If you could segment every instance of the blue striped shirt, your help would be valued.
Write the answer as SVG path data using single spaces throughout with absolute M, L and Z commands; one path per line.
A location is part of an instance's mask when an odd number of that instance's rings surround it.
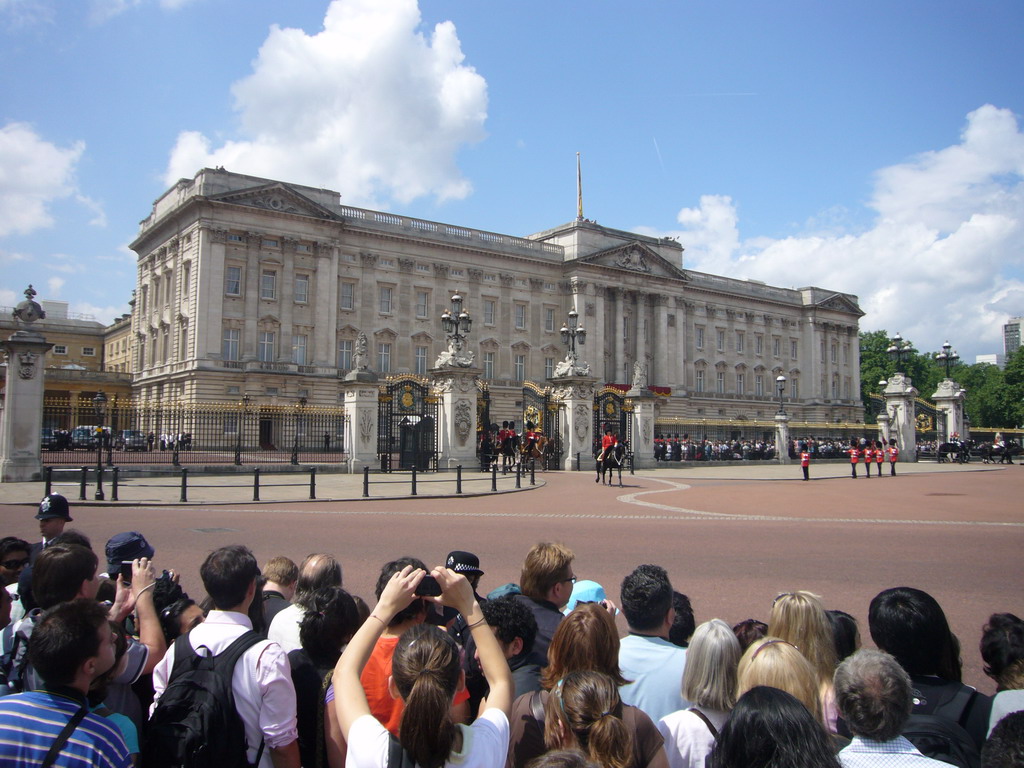
M 40 765 L 48 751 L 64 727 L 81 706 L 80 702 L 59 694 L 46 691 L 32 691 L 0 698 L 0 763 L 6 768 L 35 768 Z M 128 768 L 131 764 L 125 741 L 116 726 L 97 714 L 88 714 L 83 718 L 64 746 L 53 766 L 61 768 Z

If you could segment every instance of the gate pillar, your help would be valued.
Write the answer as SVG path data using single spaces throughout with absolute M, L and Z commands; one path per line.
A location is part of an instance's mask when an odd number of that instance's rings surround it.
M 574 470 L 577 453 L 589 467 L 592 457 L 593 435 L 593 404 L 596 378 L 571 376 L 552 379 L 552 400 L 558 404 L 558 418 L 557 429 L 561 438 L 562 458 L 562 468 L 567 471 Z
M 917 462 L 915 408 L 914 401 L 919 391 L 913 386 L 910 378 L 900 371 L 889 378 L 883 394 L 889 419 L 889 428 L 890 438 L 896 439 L 900 462 Z
M 378 406 L 379 386 L 376 382 L 376 376 L 367 376 L 360 378 L 354 378 L 343 381 L 341 385 L 344 395 L 344 449 L 347 457 L 349 473 L 361 472 L 366 466 L 375 467 L 378 460 L 377 448 L 378 444 Z
M 639 469 L 655 467 L 655 463 L 653 455 L 653 435 L 655 420 L 655 406 L 656 396 L 648 389 L 635 386 L 625 394 L 632 401 L 633 407 L 631 416 L 632 420 L 632 438 L 634 444 L 629 447 L 633 455 L 634 467 Z
M 482 369 L 463 367 L 447 367 L 431 369 L 432 388 L 439 398 L 440 412 L 438 416 L 438 466 L 450 469 L 460 465 L 466 468 L 478 465 L 476 438 L 478 388 L 477 380 L 483 373 Z
M 31 323 L 46 316 L 32 298 L 35 294 L 31 287 L 25 292 L 26 300 L 20 303 L 13 314 L 24 325 L 1 344 L 7 365 L 4 409 L 0 417 L 0 482 L 21 482 L 42 480 L 41 443 L 44 385 L 44 355 L 52 347 L 39 332 L 31 329 Z
M 952 379 L 947 378 L 940 382 L 936 391 L 932 397 L 938 411 L 945 413 L 945 432 L 939 436 L 939 442 L 948 442 L 952 440 L 954 433 L 963 438 L 966 431 L 964 427 L 963 410 L 965 391 Z

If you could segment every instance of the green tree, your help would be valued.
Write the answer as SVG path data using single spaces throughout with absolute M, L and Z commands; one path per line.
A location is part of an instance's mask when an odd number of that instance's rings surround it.
M 936 371 L 932 353 L 916 351 L 901 363 L 897 363 L 888 353 L 891 337 L 885 329 L 860 333 L 861 385 L 861 397 L 865 407 L 865 412 L 873 417 L 877 409 L 870 397 L 870 393 L 880 393 L 883 388 L 879 383 L 881 379 L 888 379 L 899 370 L 908 376 L 923 398 L 930 397 L 943 377 L 942 372 Z

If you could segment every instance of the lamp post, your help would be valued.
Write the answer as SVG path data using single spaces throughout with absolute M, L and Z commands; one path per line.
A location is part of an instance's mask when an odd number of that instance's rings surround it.
M 445 309 L 441 316 L 442 327 L 451 345 L 457 350 L 461 350 L 465 340 L 471 330 L 472 320 L 470 316 L 463 308 L 463 298 L 457 293 L 451 297 L 451 309 Z
M 890 341 L 890 345 L 886 351 L 889 356 L 896 364 L 898 371 L 905 361 L 906 362 L 915 351 L 911 342 L 903 340 L 902 335 L 898 332 Z
M 307 399 L 304 395 L 298 398 L 294 420 L 294 437 L 292 454 L 291 459 L 291 465 L 298 465 L 299 437 L 299 424 L 302 411 L 307 403 Z
M 241 466 L 242 435 L 245 418 L 247 414 L 247 408 L 251 400 L 249 395 L 245 393 L 240 402 L 241 410 L 238 417 L 238 422 L 236 426 L 236 431 L 237 435 L 234 462 L 235 466 Z
M 957 352 L 953 350 L 948 340 L 942 345 L 942 352 L 935 354 L 935 360 L 945 365 L 945 378 L 949 380 L 951 367 L 955 365 L 960 358 Z
M 776 388 L 779 399 L 779 409 L 777 414 L 785 417 L 786 413 L 784 407 L 783 399 L 787 378 L 783 375 L 779 375 L 776 379 Z
M 573 308 L 569 310 L 567 322 L 563 324 L 560 330 L 562 341 L 568 348 L 566 359 L 567 367 L 570 374 L 576 373 L 578 362 L 577 344 L 583 347 L 586 337 L 586 331 L 578 319 L 580 314 Z
M 92 399 L 97 420 L 96 434 L 97 444 L 97 484 L 94 499 L 102 502 L 105 498 L 102 482 L 103 466 L 102 456 L 104 431 L 103 430 L 104 420 L 106 412 L 107 398 L 101 389 Z

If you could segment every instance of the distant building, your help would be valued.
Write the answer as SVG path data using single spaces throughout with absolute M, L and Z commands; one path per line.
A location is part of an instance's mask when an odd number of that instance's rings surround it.
M 90 400 L 100 389 L 111 398 L 114 394 L 126 399 L 131 393 L 131 377 L 127 367 L 118 372 L 106 365 L 106 327 L 91 316 L 68 312 L 68 302 L 48 300 L 41 300 L 40 304 L 47 316 L 33 323 L 33 330 L 40 332 L 53 347 L 46 354 L 44 360 L 45 397 L 48 401 L 69 403 Z M 12 308 L 0 308 L 0 335 L 5 339 L 21 327 L 12 317 Z M 5 387 L 5 379 L 0 375 L 0 388 Z M 130 330 L 130 319 L 127 324 Z
M 1009 319 L 1008 323 L 1003 326 L 1004 348 L 1004 352 L 1005 358 L 1008 358 L 1021 347 L 1021 327 L 1024 322 L 1024 316 L 1017 316 Z
M 987 364 L 994 365 L 1003 370 L 1005 363 L 1005 355 L 996 353 L 998 354 L 985 354 L 977 355 L 975 361 L 976 364 Z
M 492 418 L 515 418 L 524 381 L 545 382 L 565 353 L 558 331 L 574 305 L 588 334 L 581 358 L 589 362 L 599 383 L 632 384 L 637 361 L 644 381 L 660 389 L 658 417 L 771 418 L 777 407 L 776 377 L 786 375 L 785 395 L 790 418 L 821 422 L 862 422 L 857 296 L 815 287 L 790 289 L 685 270 L 679 242 L 609 228 L 583 218 L 523 238 L 344 205 L 337 192 L 206 168 L 190 179 L 182 179 L 155 202 L 131 247 L 138 255 L 137 299 L 131 316 L 133 397 L 138 402 L 234 402 L 244 393 L 267 405 L 292 403 L 302 396 L 321 406 L 336 405 L 359 333 L 367 335 L 371 368 L 380 373 L 427 373 L 446 344 L 438 318 L 455 291 L 461 294 L 474 321 L 469 343 L 493 397 Z

